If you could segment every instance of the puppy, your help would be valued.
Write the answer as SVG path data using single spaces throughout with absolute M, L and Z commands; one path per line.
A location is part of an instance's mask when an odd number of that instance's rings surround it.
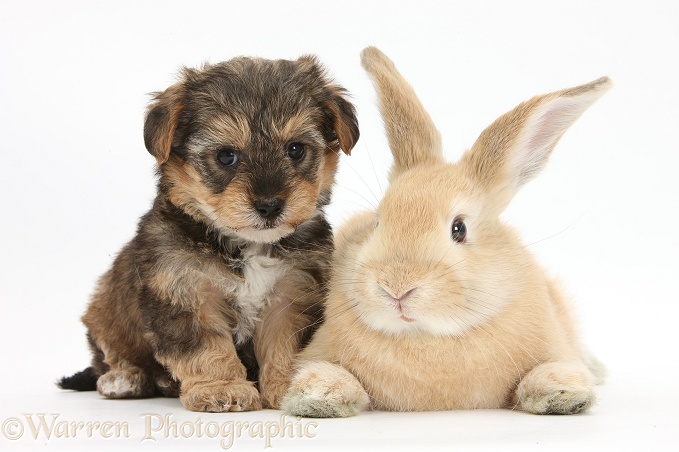
M 157 159 L 159 183 L 152 209 L 141 218 L 136 236 L 120 252 L 109 271 L 102 276 L 83 319 L 93 357 L 91 367 L 57 383 L 64 389 L 95 390 L 107 398 L 136 398 L 157 395 L 178 396 L 188 410 L 215 412 L 277 408 L 289 382 L 293 358 L 322 317 L 322 303 L 332 247 L 331 229 L 322 211 L 329 202 L 340 150 L 348 155 L 360 136 L 354 108 L 347 100 L 345 90 L 332 82 L 314 57 L 305 56 L 295 61 L 240 58 L 194 70 L 184 68 L 179 82 L 155 96 L 145 117 L 144 134 L 145 147 Z

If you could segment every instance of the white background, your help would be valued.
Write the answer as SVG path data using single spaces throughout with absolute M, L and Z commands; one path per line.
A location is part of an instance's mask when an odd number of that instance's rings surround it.
M 154 195 L 153 159 L 145 150 L 142 138 L 143 113 L 151 92 L 168 88 L 180 66 L 225 60 L 238 55 L 293 59 L 304 53 L 317 54 L 337 80 L 352 93 L 361 126 L 361 138 L 351 157 L 343 160 L 329 217 L 335 225 L 381 198 L 390 159 L 372 88 L 358 61 L 361 49 L 375 44 L 391 57 L 413 86 L 441 130 L 448 159 L 455 160 L 496 117 L 535 94 L 557 90 L 609 75 L 616 85 L 565 134 L 546 170 L 519 194 L 503 217 L 516 226 L 550 272 L 560 277 L 578 309 L 584 340 L 609 369 L 609 381 L 599 389 L 599 403 L 589 414 L 571 417 L 542 417 L 504 411 L 420 413 L 366 413 L 352 419 L 318 421 L 315 438 L 273 439 L 273 449 L 338 447 L 409 448 L 419 445 L 457 450 L 512 449 L 531 450 L 586 449 L 674 450 L 679 442 L 678 335 L 679 301 L 677 295 L 679 127 L 679 3 L 668 1 L 489 2 L 485 1 L 239 1 L 127 1 L 103 2 L 0 0 L 0 417 L 0 447 L 64 449 L 184 447 L 197 440 L 205 450 L 220 450 L 218 439 L 174 439 L 161 432 L 143 443 L 144 413 L 169 414 L 181 422 L 278 421 L 279 412 L 208 415 L 187 412 L 176 399 L 109 402 L 92 393 L 59 392 L 52 381 L 83 368 L 90 362 L 80 318 L 97 277 L 107 269 L 118 250 L 134 233 L 138 217 L 147 210 Z M 131 437 L 106 439 L 81 433 L 75 438 L 33 437 L 25 414 L 52 413 L 69 422 L 130 422 Z M 242 436 L 236 442 L 240 448 L 264 449 L 264 440 Z M 15 416 L 26 429 L 17 441 L 7 439 L 18 427 L 9 425 Z

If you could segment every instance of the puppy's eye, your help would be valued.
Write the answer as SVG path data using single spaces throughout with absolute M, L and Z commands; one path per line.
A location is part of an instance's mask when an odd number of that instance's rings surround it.
M 234 149 L 228 148 L 223 148 L 218 151 L 217 155 L 217 159 L 219 163 L 225 166 L 233 166 L 237 163 L 239 159 L 238 154 Z
M 301 160 L 305 155 L 305 146 L 300 143 L 292 143 L 287 146 L 286 155 L 293 160 Z
M 456 242 L 461 243 L 465 241 L 467 230 L 465 223 L 460 218 L 456 218 L 453 223 L 451 229 L 451 238 Z

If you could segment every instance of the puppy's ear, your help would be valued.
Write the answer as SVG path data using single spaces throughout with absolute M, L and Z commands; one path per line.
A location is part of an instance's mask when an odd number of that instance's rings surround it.
M 332 129 L 335 138 L 338 142 L 340 147 L 345 154 L 349 155 L 359 138 L 359 129 L 354 106 L 346 100 L 346 90 L 336 86 L 330 86 L 331 96 L 325 100 L 324 104 L 331 119 Z
M 348 95 L 345 89 L 333 83 L 324 68 L 314 55 L 304 55 L 297 60 L 298 69 L 305 73 L 308 86 L 314 86 L 313 95 L 320 99 L 324 115 L 323 134 L 333 150 L 337 152 L 341 148 L 344 153 L 349 155 L 359 138 L 359 129 L 354 106 L 347 99 Z M 322 85 L 318 86 L 320 81 Z
M 158 165 L 161 165 L 168 160 L 173 146 L 176 142 L 176 134 L 180 115 L 184 108 L 184 102 L 186 90 L 185 86 L 183 82 L 179 82 L 161 93 L 156 93 L 152 102 L 148 108 L 145 120 L 144 129 L 144 140 L 147 151 L 156 158 Z

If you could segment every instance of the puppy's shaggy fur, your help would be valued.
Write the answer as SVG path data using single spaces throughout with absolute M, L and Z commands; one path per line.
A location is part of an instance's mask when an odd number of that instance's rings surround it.
M 330 81 L 315 58 L 307 56 L 294 61 L 239 58 L 197 70 L 184 69 L 180 81 L 155 97 L 146 116 L 144 138 L 147 149 L 157 159 L 159 179 L 157 196 L 150 211 L 140 219 L 137 235 L 124 247 L 102 279 L 83 318 L 93 356 L 91 367 L 59 382 L 63 389 L 94 390 L 109 398 L 147 397 L 155 395 L 178 396 L 189 410 L 217 412 L 276 408 L 288 385 L 294 356 L 322 316 L 321 307 L 333 239 L 322 209 L 329 202 L 340 150 L 348 154 L 360 136 L 353 106 L 347 101 L 344 90 Z

